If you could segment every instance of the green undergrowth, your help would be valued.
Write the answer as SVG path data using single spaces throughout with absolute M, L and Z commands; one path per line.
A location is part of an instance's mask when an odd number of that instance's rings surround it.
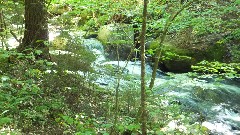
M 34 59 L 34 53 L 26 54 L 18 53 L 14 51 L 1 50 L 0 55 L 1 71 L 0 92 L 0 133 L 25 134 L 72 134 L 87 135 L 102 134 L 106 135 L 111 134 L 140 134 L 140 121 L 139 117 L 140 101 L 140 89 L 138 83 L 133 81 L 125 84 L 119 94 L 119 104 L 118 119 L 116 125 L 114 125 L 115 105 L 115 95 L 113 90 L 102 88 L 91 82 L 97 77 L 97 74 L 91 71 L 84 71 L 86 75 L 81 75 L 77 72 L 71 71 L 65 66 L 57 66 L 58 62 Z M 172 99 L 148 92 L 148 134 L 170 134 L 205 133 L 209 132 L 198 124 L 190 124 L 192 120 L 189 113 L 182 112 L 180 106 L 176 104 L 164 105 L 163 101 L 167 100 L 171 101 Z M 187 130 L 178 129 L 166 130 L 169 122 L 175 120 L 180 124 L 187 125 Z M 63 62 L 67 64 L 69 60 L 64 57 L 57 57 Z M 82 67 L 78 67 L 80 71 Z
M 51 61 L 36 59 L 34 55 L 42 52 L 38 50 L 31 50 L 29 54 L 25 54 L 19 53 L 13 50 L 7 51 L 0 48 L 0 134 L 8 133 L 17 134 L 71 134 L 88 135 L 101 134 L 105 135 L 112 134 L 141 134 L 140 127 L 139 111 L 140 107 L 140 93 L 139 82 L 135 82 L 133 78 L 129 77 L 129 83 L 124 84 L 119 93 L 119 106 L 117 123 L 114 126 L 114 118 L 116 110 L 115 105 L 115 86 L 108 90 L 93 83 L 100 75 L 93 70 L 92 63 L 95 59 L 95 56 L 81 46 L 81 40 L 77 37 L 71 37 L 68 30 L 66 36 L 60 35 L 59 42 L 49 47 L 53 53 L 56 49 L 62 50 L 51 54 Z M 108 0 L 100 1 L 89 1 L 85 0 L 81 1 L 74 0 L 64 1 L 53 0 L 48 7 L 49 24 L 58 26 L 63 31 L 66 29 L 80 29 L 89 32 L 97 32 L 101 26 L 113 23 L 125 23 L 130 26 L 137 25 L 139 29 L 142 21 L 142 1 L 135 0 L 129 1 Z M 207 51 L 208 56 L 214 57 L 220 60 L 226 49 L 224 45 L 229 39 L 230 46 L 233 56 L 233 62 L 239 62 L 239 47 L 237 42 L 239 38 L 238 17 L 238 12 L 239 0 L 231 3 L 227 2 L 222 3 L 218 1 L 209 3 L 203 2 L 194 5 L 182 12 L 173 23 L 169 30 L 169 34 L 174 36 L 182 30 L 189 29 L 188 34 L 195 36 L 201 36 L 222 33 L 224 38 L 216 42 L 217 46 L 212 46 L 211 51 Z M 183 112 L 180 105 L 173 102 L 174 100 L 162 94 L 157 94 L 148 90 L 147 102 L 148 118 L 148 135 L 177 134 L 208 134 L 207 129 L 191 117 L 191 112 Z M 156 38 L 160 36 L 163 32 L 166 20 L 173 13 L 183 4 L 178 1 L 165 1 L 153 0 L 149 3 L 148 18 L 148 28 L 146 37 Z M 4 22 L 5 28 L 0 34 L 3 41 L 7 40 L 11 29 L 18 31 L 17 35 L 23 35 L 23 31 L 22 27 L 24 22 L 23 14 L 24 10 L 24 4 L 20 1 L 2 1 L 0 7 Z M 192 67 L 194 71 L 206 74 L 224 74 L 235 78 L 240 72 L 239 63 L 233 63 L 227 64 L 225 63 L 204 61 Z M 167 45 L 163 50 L 164 55 L 163 60 L 181 60 L 192 61 L 191 57 L 187 55 L 189 52 L 182 49 L 176 49 L 175 46 Z M 168 124 L 172 121 L 177 121 L 177 125 L 183 125 L 185 129 L 179 128 L 169 129 Z M 150 49 L 149 53 L 153 55 L 158 45 L 158 40 Z M 115 44 L 130 44 L 124 40 L 118 37 L 119 41 L 114 39 Z M 116 79 L 116 71 L 110 71 L 107 68 L 106 72 Z M 197 94 L 201 96 L 206 92 L 196 88 Z M 192 39 L 187 37 L 183 45 L 188 45 Z M 158 89 L 157 92 L 163 90 L 169 86 L 164 84 L 164 87 Z M 214 40 L 207 36 L 205 43 Z M 125 33 L 117 36 L 126 35 L 133 35 Z M 13 24 L 20 28 L 13 28 Z M 236 42 L 231 43 L 232 38 Z M 215 97 L 215 95 L 210 95 L 210 97 Z M 164 102 L 171 103 L 166 105 Z M 180 32 L 179 36 L 183 36 Z
M 215 74 L 224 75 L 232 78 L 235 77 L 239 77 L 240 71 L 240 64 L 238 63 L 222 63 L 217 61 L 215 62 L 201 61 L 201 62 L 193 66 L 192 67 L 193 71 L 200 73 L 209 74 Z
M 61 134 L 65 131 L 55 120 L 62 114 L 72 114 L 75 112 L 79 113 L 98 114 L 91 111 L 94 110 L 99 113 L 106 111 L 105 107 L 101 105 L 96 105 L 101 101 L 103 102 L 110 93 L 102 89 L 98 89 L 89 81 L 85 81 L 87 80 L 86 76 L 81 76 L 74 72 L 69 74 L 66 69 L 60 67 L 56 67 L 56 62 L 52 62 L 44 60 L 37 60 L 33 54 L 24 54 L 11 51 L 1 50 L 0 55 L 0 60 L 1 66 L 0 70 L 1 74 L 0 91 L 0 130 L 7 126 L 14 131 L 26 134 L 34 133 L 35 134 Z

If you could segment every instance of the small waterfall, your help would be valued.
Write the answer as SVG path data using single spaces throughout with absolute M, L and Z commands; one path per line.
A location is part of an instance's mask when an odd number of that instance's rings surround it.
M 91 51 L 96 55 L 96 59 L 95 64 L 98 64 L 104 61 L 106 61 L 106 59 L 104 55 L 104 49 L 102 43 L 96 39 L 92 38 L 88 39 L 83 39 L 83 44 L 87 49 Z
M 120 68 L 124 68 L 125 72 L 124 73 L 132 74 L 136 75 L 140 75 L 141 73 L 141 62 L 139 61 L 134 61 L 136 62 L 131 61 L 127 62 L 128 61 L 107 61 L 104 55 L 104 49 L 102 43 L 96 39 L 92 38 L 88 39 L 84 39 L 83 41 L 83 44 L 87 49 L 91 51 L 95 54 L 97 58 L 95 62 L 95 64 L 102 65 L 100 66 L 107 65 L 118 66 L 118 62 L 120 67 Z M 152 70 L 151 66 L 147 64 L 146 67 L 146 73 L 150 75 L 152 71 Z

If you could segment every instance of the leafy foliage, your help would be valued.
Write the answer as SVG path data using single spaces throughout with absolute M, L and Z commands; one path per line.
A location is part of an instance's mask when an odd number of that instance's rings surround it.
M 227 75 L 229 75 L 233 77 L 238 74 L 240 73 L 240 64 L 238 63 L 227 63 L 213 62 L 203 61 L 194 66 L 192 66 L 192 68 L 195 72 L 199 72 L 209 74 L 219 74 L 223 73 Z
M 7 127 L 26 134 L 101 134 L 107 135 L 112 133 L 121 134 L 140 134 L 140 124 L 139 115 L 140 102 L 139 81 L 136 81 L 136 77 L 130 77 L 124 74 L 122 79 L 128 80 L 128 83 L 121 84 L 121 88 L 119 96 L 119 118 L 115 131 L 113 131 L 114 124 L 113 116 L 115 111 L 113 87 L 110 89 L 98 86 L 93 82 L 102 74 L 97 72 L 92 66 L 92 64 L 96 58 L 89 50 L 82 46 L 83 42 L 79 34 L 74 36 L 68 33 L 74 30 L 83 30 L 89 32 L 97 32 L 101 26 L 108 24 L 123 23 L 130 26 L 135 25 L 138 27 L 133 30 L 139 30 L 142 22 L 142 0 L 70 0 L 48 0 L 49 24 L 55 26 L 57 30 L 61 31 L 59 38 L 65 41 L 50 45 L 52 61 L 41 60 L 35 59 L 35 54 L 39 55 L 43 51 L 31 49 L 29 54 L 20 53 L 14 50 L 9 50 L 7 40 L 10 36 L 10 29 L 19 36 L 23 33 L 23 2 L 18 0 L 14 1 L 2 0 L 0 5 L 0 9 L 3 13 L 4 20 L 0 22 L 1 28 L 4 21 L 5 28 L 0 32 L 2 47 L 0 50 L 0 129 Z M 207 61 L 203 61 L 192 67 L 194 71 L 206 74 L 223 74 L 229 77 L 238 77 L 240 70 L 239 60 L 240 56 L 239 40 L 240 36 L 239 23 L 239 0 L 229 1 L 208 0 L 196 3 L 183 11 L 172 23 L 167 34 L 168 38 L 174 42 L 173 38 L 177 36 L 182 38 L 189 33 L 191 36 L 182 39 L 184 44 L 188 47 L 196 47 L 191 44 L 198 42 L 197 38 L 204 38 L 204 42 L 210 41 L 216 43 L 218 47 L 223 47 L 230 51 L 231 58 L 230 60 L 237 63 L 224 63 Z M 165 85 L 156 91 L 148 91 L 148 96 L 147 100 L 148 108 L 148 134 L 208 134 L 208 130 L 203 127 L 192 118 L 191 112 L 183 112 L 182 105 L 175 104 L 174 100 L 163 94 L 158 94 L 159 90 L 162 91 L 168 86 Z M 170 16 L 178 10 L 187 1 L 182 3 L 176 0 L 150 0 L 148 12 L 147 32 L 146 36 L 148 40 L 161 36 L 165 25 Z M 190 56 L 185 56 L 186 52 L 176 53 L 173 47 L 167 48 L 161 60 L 192 60 Z M 106 65 L 99 71 L 114 78 L 116 77 L 116 68 Z M 115 34 L 117 38 L 108 44 L 132 44 L 121 38 L 124 34 L 117 32 Z M 176 128 L 170 131 L 165 129 L 171 121 L 175 121 L 179 125 L 187 125 L 185 130 Z M 222 35 L 216 42 L 207 35 Z M 156 42 L 156 46 L 148 50 L 149 55 L 154 55 L 157 44 Z M 205 94 L 203 90 L 196 89 L 196 95 L 201 96 Z M 222 53 L 217 51 L 215 52 L 209 52 L 208 56 Z M 170 104 L 164 104 L 165 101 L 170 102 Z M 214 97 L 214 94 L 206 97 Z
M 0 58 L 1 65 L 0 72 L 3 73 L 0 77 L 1 77 L 0 90 L 1 91 L 0 98 L 0 107 L 1 113 L 0 117 L 1 121 L 0 127 L 8 125 L 12 128 L 21 128 L 22 132 L 28 133 L 29 132 L 34 132 L 39 133 L 43 132 L 47 133 L 51 130 L 47 128 L 59 127 L 57 123 L 54 122 L 54 119 L 58 117 L 59 114 L 63 113 L 68 113 L 68 109 L 76 109 L 72 103 L 81 98 L 74 95 L 77 91 L 81 93 L 89 92 L 91 86 L 85 86 L 84 78 L 77 74 L 76 73 L 72 74 L 67 73 L 63 67 L 58 69 L 54 68 L 55 63 L 44 60 L 36 60 L 33 53 L 29 54 L 24 54 L 13 51 L 7 51 L 1 49 Z M 56 132 L 62 132 L 60 128 L 56 128 Z M 71 83 L 79 85 L 73 86 Z M 86 95 L 91 95 L 91 92 Z

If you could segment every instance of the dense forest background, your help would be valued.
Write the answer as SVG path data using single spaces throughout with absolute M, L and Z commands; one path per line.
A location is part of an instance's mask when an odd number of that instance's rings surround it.
M 0 0 L 0 35 L 1 39 L 0 60 L 0 134 L 45 134 L 111 135 L 135 135 L 193 134 L 205 135 L 210 134 L 227 134 L 231 135 L 240 134 L 240 84 L 240 0 L 208 0 L 204 1 L 196 0 L 24 0 Z

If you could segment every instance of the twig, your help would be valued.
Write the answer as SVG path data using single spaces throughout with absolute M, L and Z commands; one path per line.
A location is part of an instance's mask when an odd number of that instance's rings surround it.
M 11 30 L 10 31 L 10 32 L 15 39 L 20 45 L 21 43 L 21 38 L 18 39 L 15 33 Z

